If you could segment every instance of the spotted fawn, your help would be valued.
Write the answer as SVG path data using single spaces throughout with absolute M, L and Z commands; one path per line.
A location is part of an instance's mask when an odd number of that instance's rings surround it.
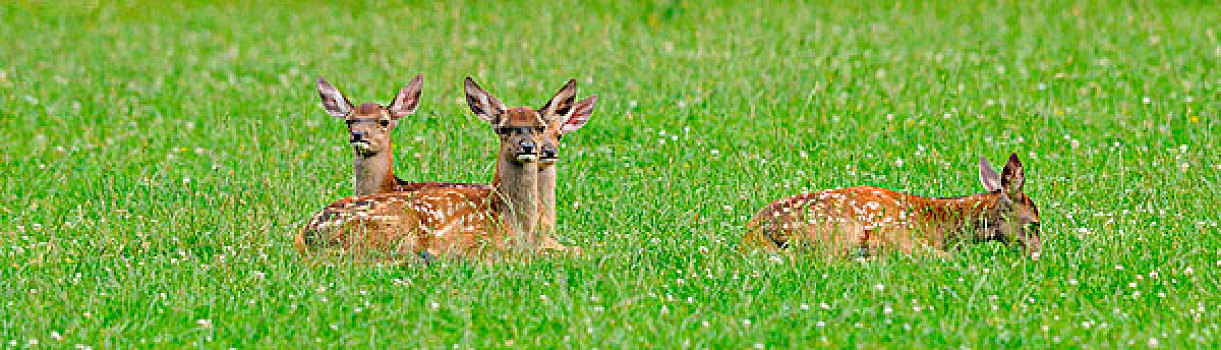
M 896 249 L 905 253 L 929 251 L 941 257 L 958 244 L 997 241 L 1021 246 L 1032 259 L 1039 259 L 1041 248 L 1038 209 L 1031 199 L 1023 193 L 1024 171 L 1017 155 L 1013 153 L 999 176 L 982 156 L 979 163 L 979 179 L 987 193 L 951 198 L 933 198 L 911 195 L 884 188 L 865 186 L 833 189 L 787 197 L 771 203 L 758 212 L 748 224 L 748 231 L 742 242 L 744 247 L 776 250 L 798 246 L 813 248 L 834 255 L 862 253 L 872 255 L 883 249 Z

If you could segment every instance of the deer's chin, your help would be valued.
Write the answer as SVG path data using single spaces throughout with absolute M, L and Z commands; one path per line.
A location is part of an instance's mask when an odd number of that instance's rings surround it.
M 558 159 L 559 158 L 542 158 L 537 161 L 542 165 L 553 165 L 557 163 Z
M 364 141 L 356 141 L 349 143 L 353 148 L 357 154 L 364 156 L 370 156 L 376 154 L 377 150 L 373 148 L 372 144 L 368 142 Z

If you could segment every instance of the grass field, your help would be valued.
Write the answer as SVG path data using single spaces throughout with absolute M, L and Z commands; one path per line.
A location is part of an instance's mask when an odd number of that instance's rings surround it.
M 782 3 L 725 2 L 399 3 L 366 1 L 347 5 L 307 2 L 16 2 L 0 4 L 0 316 L 0 344 L 5 347 L 452 347 L 634 348 L 647 347 L 1136 347 L 1215 348 L 1221 341 L 1221 236 L 1218 229 L 1221 111 L 1221 4 L 1205 1 L 1054 1 Z M 396 130 L 399 176 L 415 180 L 489 181 L 496 138 L 462 101 L 461 79 L 469 74 L 510 105 L 539 105 L 572 76 L 582 92 L 603 97 L 590 124 L 565 142 L 559 184 L 561 237 L 586 249 L 587 257 L 488 266 L 453 262 L 425 268 L 348 264 L 313 268 L 300 265 L 290 237 L 312 212 L 350 192 L 351 156 L 342 122 L 324 114 L 311 82 L 322 74 L 355 101 L 385 102 L 417 72 L 425 75 L 422 108 Z M 793 261 L 736 253 L 744 223 L 757 209 L 785 194 L 866 183 L 934 197 L 979 193 L 975 161 L 982 154 L 999 167 L 1011 151 L 1024 158 L 1027 191 L 1042 208 L 1044 259 L 1033 262 L 996 244 L 966 247 L 947 260 L 894 256 L 862 262 L 799 257 Z

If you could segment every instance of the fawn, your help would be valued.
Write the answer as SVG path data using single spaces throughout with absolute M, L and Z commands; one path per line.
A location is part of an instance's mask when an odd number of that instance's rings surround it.
M 487 251 L 506 249 L 506 239 L 512 240 L 511 245 L 532 252 L 542 242 L 536 231 L 539 207 L 537 186 L 539 151 L 548 120 L 557 119 L 558 113 L 571 110 L 576 88 L 572 82 L 559 91 L 541 111 L 525 107 L 508 108 L 468 77 L 464 86 L 470 108 L 478 117 L 492 125 L 500 140 L 495 176 L 489 188 L 431 187 L 409 192 L 395 192 L 343 198 L 333 203 L 317 214 L 300 230 L 295 240 L 296 249 L 302 254 L 328 248 L 338 248 L 355 253 L 382 251 L 392 256 L 409 254 L 475 256 Z
M 557 117 L 547 120 L 548 125 L 543 134 L 540 155 L 538 183 L 539 215 L 538 231 L 542 237 L 543 249 L 566 250 L 563 245 L 554 240 L 554 235 L 556 227 L 556 194 L 557 172 L 555 165 L 558 161 L 558 146 L 564 136 L 579 129 L 588 122 L 597 101 L 597 95 L 578 101 L 570 112 L 558 111 Z M 576 247 L 571 247 L 572 252 L 580 253 L 580 249 Z M 545 106 L 539 110 L 546 110 L 550 106 Z M 571 79 L 568 84 L 576 84 Z
M 417 75 L 410 83 L 400 90 L 390 107 L 382 107 L 375 104 L 361 104 L 367 110 L 364 114 L 356 112 L 344 95 L 320 76 L 317 84 L 322 103 L 328 114 L 345 118 L 350 136 L 349 140 L 356 152 L 354 182 L 357 195 L 416 190 L 428 187 L 492 188 L 486 184 L 439 182 L 409 182 L 398 178 L 393 174 L 392 133 L 399 118 L 412 114 L 418 104 L 422 83 L 422 76 Z M 581 101 L 568 111 L 557 111 L 556 116 L 548 121 L 548 128 L 544 133 L 539 165 L 540 232 L 544 234 L 542 245 L 547 249 L 564 250 L 564 246 L 553 239 L 556 218 L 555 201 L 556 172 L 553 165 L 558 161 L 558 147 L 563 136 L 580 128 L 588 121 L 598 96 L 592 96 Z M 567 85 L 575 85 L 575 80 L 570 80 Z
M 414 113 L 418 105 L 422 87 L 422 76 L 418 75 L 397 92 L 394 99 L 388 107 L 373 103 L 364 103 L 355 108 L 341 92 L 321 77 L 317 81 L 317 89 L 323 106 L 329 115 L 345 119 L 349 135 L 349 142 L 354 151 L 354 195 L 362 195 L 401 191 L 410 191 L 432 187 L 490 188 L 489 184 L 480 184 L 441 182 L 411 182 L 400 179 L 394 173 L 394 162 L 392 142 L 392 133 L 400 119 Z
M 982 156 L 979 163 L 979 178 L 987 193 L 951 198 L 931 198 L 905 194 L 888 189 L 869 186 L 841 188 L 792 196 L 771 203 L 758 212 L 748 224 L 748 231 L 743 240 L 743 246 L 774 250 L 804 244 L 834 255 L 862 252 L 868 255 L 876 254 L 879 249 L 892 247 L 908 254 L 922 248 L 932 248 L 935 254 L 941 256 L 960 243 L 994 241 L 1021 245 L 1033 260 L 1039 258 L 1042 245 L 1040 237 L 1038 209 L 1031 199 L 1023 193 L 1024 171 L 1016 154 L 1012 154 L 999 176 Z

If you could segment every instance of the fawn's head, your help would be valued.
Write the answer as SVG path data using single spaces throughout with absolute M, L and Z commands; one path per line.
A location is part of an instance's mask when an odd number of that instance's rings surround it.
M 978 239 L 1018 243 L 1034 258 L 1038 258 L 1042 245 L 1039 228 L 1040 221 L 1037 207 L 1031 199 L 1022 192 L 1025 177 L 1022 165 L 1016 154 L 1012 154 L 999 176 L 989 165 L 984 157 L 980 157 L 979 174 L 981 183 L 991 196 L 990 201 L 994 201 L 988 208 L 976 233 Z
M 467 77 L 465 81 L 465 89 L 467 101 L 472 111 L 481 119 L 491 124 L 501 140 L 500 155 L 512 161 L 526 163 L 538 161 L 543 142 L 543 135 L 548 125 L 547 121 L 568 114 L 573 108 L 576 90 L 575 81 L 571 80 L 540 110 L 524 107 L 508 108 L 499 100 L 479 87 L 471 78 Z
M 422 87 L 422 76 L 418 75 L 399 91 L 389 106 L 384 106 L 374 103 L 364 103 L 356 107 L 337 89 L 320 77 L 316 83 L 323 106 L 329 115 L 345 119 L 349 135 L 349 141 L 356 153 L 361 156 L 370 157 L 389 150 L 391 146 L 391 133 L 400 119 L 413 113 L 418 105 Z
M 582 127 L 588 122 L 597 101 L 597 95 L 582 100 L 576 103 L 574 107 L 569 111 L 558 111 L 554 117 L 546 120 L 547 126 L 543 134 L 542 141 L 542 146 L 540 154 L 540 163 L 548 165 L 558 162 L 558 148 L 564 135 L 576 131 Z M 545 106 L 539 110 L 547 110 L 550 106 Z

